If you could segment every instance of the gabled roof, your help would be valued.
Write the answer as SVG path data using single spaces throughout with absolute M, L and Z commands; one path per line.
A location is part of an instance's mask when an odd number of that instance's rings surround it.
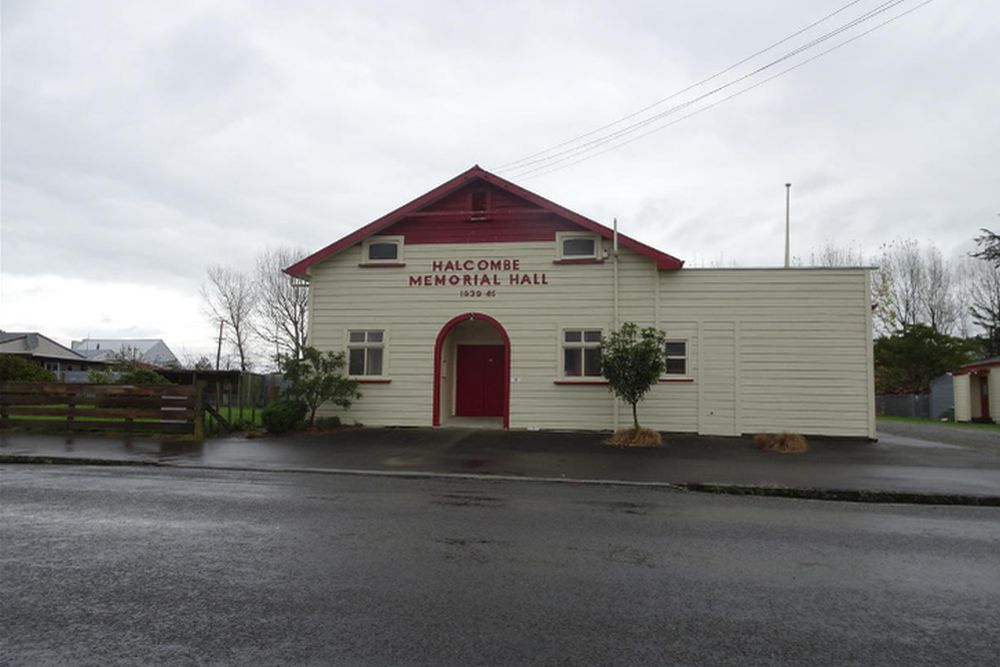
M 985 370 L 995 367 L 1000 366 L 1000 356 L 987 359 L 964 365 L 958 370 L 951 374 L 955 375 L 962 375 Z
M 614 234 L 612 229 L 574 212 L 487 171 L 476 165 L 423 195 L 353 232 L 285 269 L 286 273 L 292 276 L 306 278 L 311 267 L 343 250 L 352 246 L 428 206 L 476 180 L 481 180 L 523 199 L 561 218 L 611 240 Z M 619 245 L 654 260 L 658 269 L 673 270 L 682 268 L 684 261 L 651 247 L 623 234 L 618 233 Z
M 98 339 L 89 338 L 78 341 L 72 341 L 73 350 L 84 351 L 94 350 L 104 348 L 111 348 L 117 351 L 123 347 L 128 347 L 133 348 L 141 353 L 147 352 L 157 344 L 163 342 L 162 339 L 127 339 L 123 338 L 103 339 Z
M 87 362 L 87 358 L 77 352 L 38 332 L 12 332 L 0 331 L 0 353 L 13 354 L 40 358 Z
M 97 360 L 112 361 L 115 355 L 129 349 L 136 350 L 142 362 L 153 364 L 168 364 L 177 362 L 177 358 L 162 339 L 97 339 L 89 338 L 79 341 L 72 341 L 72 349 L 90 359 Z

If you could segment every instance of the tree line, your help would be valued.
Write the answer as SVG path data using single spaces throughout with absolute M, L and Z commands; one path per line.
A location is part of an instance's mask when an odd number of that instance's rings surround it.
M 875 331 L 875 370 L 876 392 L 889 394 L 926 393 L 933 379 L 972 361 L 1000 355 L 1000 241 L 995 233 L 985 229 L 975 240 L 978 249 L 967 256 L 946 260 L 934 245 L 923 246 L 914 240 L 898 241 L 883 247 L 881 254 L 873 260 L 879 269 L 873 273 L 872 287 Z
M 294 285 L 283 269 L 293 264 L 307 254 L 303 249 L 289 247 L 268 248 L 259 254 L 252 269 L 248 271 L 229 266 L 217 265 L 208 268 L 206 280 L 201 289 L 204 314 L 218 332 L 216 357 L 214 361 L 204 357 L 195 366 L 203 370 L 222 367 L 223 351 L 235 361 L 241 371 L 248 371 L 256 366 L 263 348 L 265 358 L 272 359 L 282 356 L 300 359 L 305 348 L 308 323 L 308 287 Z

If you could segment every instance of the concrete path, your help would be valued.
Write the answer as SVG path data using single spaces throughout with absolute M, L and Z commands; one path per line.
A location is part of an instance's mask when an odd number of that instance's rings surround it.
M 297 470 L 394 474 L 462 475 L 679 485 L 705 490 L 748 493 L 754 490 L 845 491 L 848 499 L 864 499 L 857 494 L 889 494 L 937 497 L 943 502 L 1000 503 L 1000 433 L 995 448 L 977 441 L 974 447 L 884 432 L 878 442 L 815 439 L 806 454 L 782 455 L 758 451 L 747 438 L 723 438 L 668 435 L 665 448 L 620 450 L 601 444 L 605 435 L 586 432 L 487 431 L 468 429 L 380 429 L 370 428 L 283 437 L 214 439 L 201 443 L 17 433 L 0 434 L 0 461 L 53 460 L 160 464 L 174 466 L 283 471 Z M 811 497 L 838 497 L 813 493 Z

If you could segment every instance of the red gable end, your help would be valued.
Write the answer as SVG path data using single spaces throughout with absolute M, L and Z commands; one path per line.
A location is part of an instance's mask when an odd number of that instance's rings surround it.
M 481 243 L 519 241 L 553 241 L 557 231 L 577 231 L 581 228 L 611 239 L 613 230 L 556 204 L 478 167 L 474 167 L 410 202 L 285 269 L 290 276 L 306 277 L 310 267 L 341 251 L 377 234 L 403 235 L 407 244 L 436 243 Z M 659 269 L 680 269 L 683 261 L 619 233 L 619 245 L 653 259 Z

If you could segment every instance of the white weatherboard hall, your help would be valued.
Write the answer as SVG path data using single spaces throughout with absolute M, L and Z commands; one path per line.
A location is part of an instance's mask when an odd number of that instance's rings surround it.
M 627 321 L 660 327 L 668 335 L 666 372 L 639 407 L 640 422 L 658 430 L 718 435 L 787 431 L 811 435 L 875 438 L 871 305 L 867 269 L 688 269 L 681 260 L 622 235 L 610 229 L 475 166 L 424 195 L 291 266 L 285 272 L 310 283 L 310 344 L 320 349 L 346 352 L 350 375 L 360 381 L 363 397 L 340 416 L 369 425 L 432 426 L 474 422 L 519 429 L 610 429 L 630 424 L 630 410 L 613 398 L 601 376 L 597 347 L 602 335 Z

